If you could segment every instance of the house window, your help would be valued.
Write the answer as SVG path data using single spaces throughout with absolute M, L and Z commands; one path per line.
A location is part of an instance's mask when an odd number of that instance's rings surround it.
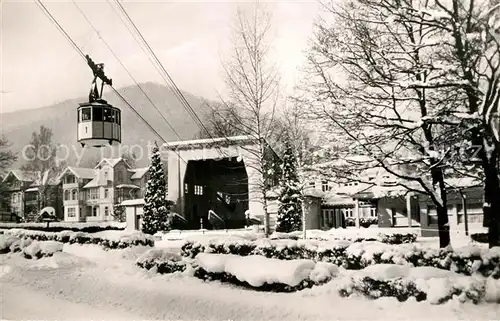
M 330 191 L 331 189 L 331 188 L 328 181 L 322 181 L 322 191 L 325 192 Z
M 110 209 L 106 206 L 104 209 L 104 214 L 105 216 L 109 216 L 110 215 L 109 210 Z
M 93 207 L 93 209 L 92 216 L 97 217 L 99 214 L 99 207 Z
M 98 189 L 96 188 L 91 188 L 90 190 L 89 188 L 88 195 L 88 199 L 89 199 L 93 200 L 98 199 Z
M 344 211 L 346 217 L 353 217 L 353 208 L 345 208 Z
M 74 207 L 70 207 L 68 208 L 67 209 L 67 216 L 70 217 L 76 217 L 76 209 Z
M 120 183 L 121 182 L 124 180 L 124 176 L 122 171 L 118 171 L 117 174 L 117 179 Z
M 72 200 L 76 200 L 78 199 L 77 190 L 75 189 L 73 190 L 72 191 Z
M 109 173 L 110 172 L 106 171 L 104 173 L 104 178 L 107 182 L 109 179 Z
M 375 207 L 371 207 L 370 210 L 370 216 L 373 217 L 377 217 L 377 208 Z
M 66 200 L 70 200 L 70 192 L 69 190 L 65 190 L 64 195 L 64 199 Z
M 316 186 L 315 182 L 309 182 L 309 186 L 314 189 L 316 188 Z
M 203 195 L 203 186 L 197 185 L 195 185 L 194 188 L 194 194 L 197 195 Z
M 75 176 L 73 175 L 67 175 L 65 179 L 65 183 L 68 184 L 76 183 L 75 182 Z
M 105 189 L 104 192 L 104 198 L 107 199 L 109 198 L 109 189 Z

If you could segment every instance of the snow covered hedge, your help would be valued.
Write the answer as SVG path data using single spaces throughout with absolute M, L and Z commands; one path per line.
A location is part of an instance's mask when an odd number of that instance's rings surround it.
M 471 246 L 451 251 L 443 249 L 433 249 L 416 243 L 412 244 L 392 245 L 379 242 L 371 242 L 355 243 L 347 241 L 279 240 L 268 240 L 264 239 L 256 241 L 238 240 L 212 239 L 204 242 L 186 241 L 181 249 L 183 257 L 194 258 L 202 253 L 231 254 L 241 256 L 258 255 L 274 259 L 287 260 L 308 259 L 317 262 L 323 262 L 332 263 L 350 270 L 358 270 L 374 264 L 396 264 L 403 265 L 410 264 L 417 267 L 422 266 L 428 266 L 452 271 L 466 275 L 477 273 L 487 277 L 491 276 L 496 279 L 500 278 L 500 248 L 486 249 Z
M 360 294 L 374 299 L 382 297 L 394 297 L 401 301 L 405 301 L 412 297 L 419 301 L 427 301 L 432 304 L 441 304 L 453 299 L 457 299 L 461 302 L 472 302 L 476 304 L 484 299 L 486 299 L 488 280 L 482 277 L 476 276 L 473 277 L 461 275 L 454 272 L 431 267 L 415 267 L 386 264 L 380 264 L 371 266 L 345 277 L 338 281 L 337 290 L 341 296 L 347 297 L 353 294 Z
M 319 231 L 320 233 L 312 231 L 308 232 L 307 240 L 321 240 L 325 241 L 334 240 L 345 240 L 355 242 L 377 241 L 389 244 L 400 244 L 415 243 L 418 237 L 416 233 L 367 233 L 361 233 L 353 234 L 345 233 L 346 230 L 339 229 L 334 233 L 328 233 L 323 231 Z M 270 237 L 270 239 L 288 239 L 295 240 L 302 239 L 302 232 L 294 232 L 290 233 L 273 233 Z
M 335 265 L 321 262 L 317 263 L 310 260 L 292 260 L 286 261 L 275 259 L 271 259 L 256 255 L 242 257 L 237 255 L 212 254 L 202 253 L 196 259 L 194 276 L 204 280 L 217 280 L 262 291 L 281 292 L 291 292 L 300 290 L 325 283 L 331 280 L 339 272 Z
M 55 241 L 63 243 L 92 244 L 96 244 L 101 246 L 105 249 L 120 249 L 135 246 L 154 246 L 154 241 L 153 237 L 139 232 L 106 231 L 95 233 L 74 232 L 70 231 L 54 232 L 35 231 L 22 229 L 12 229 L 4 232 L 6 237 L 13 236 L 22 239 L 29 239 L 33 241 Z
M 46 222 L 38 223 L 32 222 L 34 223 L 0 223 L 0 229 L 21 229 L 51 232 L 71 231 L 76 232 L 80 232 L 93 233 L 110 230 L 124 230 L 126 227 L 126 223 L 118 222 L 105 222 L 101 223 L 97 222 L 88 222 L 90 223 L 82 222 L 71 223 L 69 222 L 50 222 L 48 226 Z
M 16 236 L 8 235 L 0 235 L 0 253 L 5 254 L 11 252 L 22 252 L 25 258 L 31 259 L 52 256 L 56 252 L 61 252 L 63 248 L 63 243 L 55 241 L 34 241 L 28 238 L 21 238 Z

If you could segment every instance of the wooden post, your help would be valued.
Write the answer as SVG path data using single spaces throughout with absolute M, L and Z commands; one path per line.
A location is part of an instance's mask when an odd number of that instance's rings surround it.
M 406 197 L 406 204 L 408 220 L 408 227 L 411 228 L 412 228 L 412 219 L 411 202 L 412 194 L 410 193 L 408 193 Z
M 461 192 L 462 200 L 462 205 L 464 213 L 464 221 L 465 233 L 467 237 L 469 234 L 468 227 L 468 223 L 467 208 L 466 195 Z
M 360 221 L 359 204 L 359 200 L 357 197 L 355 200 L 355 209 L 354 207 L 355 214 L 354 212 L 355 217 L 356 221 L 355 219 L 356 228 L 360 229 Z

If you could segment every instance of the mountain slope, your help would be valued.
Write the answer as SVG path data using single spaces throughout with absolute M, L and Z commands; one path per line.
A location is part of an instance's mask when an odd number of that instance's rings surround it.
M 78 103 L 87 101 L 87 97 L 69 100 L 50 106 L 34 109 L 1 114 L 1 123 L 2 133 L 12 144 L 12 150 L 19 152 L 19 160 L 15 167 L 23 163 L 22 151 L 24 146 L 28 144 L 33 131 L 37 131 L 41 125 L 51 128 L 54 134 L 54 142 L 61 144 L 58 155 L 72 165 L 83 166 L 88 166 L 99 157 L 119 157 L 123 151 L 131 148 L 137 156 L 141 156 L 136 165 L 143 166 L 148 164 L 147 146 L 149 142 L 157 141 L 159 146 L 162 142 L 134 112 L 109 89 L 105 89 L 103 96 L 110 104 L 121 109 L 122 113 L 122 144 L 117 148 L 112 149 L 108 147 L 102 149 L 87 147 L 83 149 L 77 141 L 76 129 L 77 121 L 76 111 Z M 192 139 L 200 129 L 172 92 L 167 87 L 154 83 L 149 82 L 140 85 L 148 96 L 174 128 L 175 134 L 137 86 L 130 86 L 119 89 L 119 92 L 163 138 L 169 141 L 185 140 Z M 208 107 L 203 104 L 204 100 L 188 93 L 182 92 L 199 117 L 203 120 Z

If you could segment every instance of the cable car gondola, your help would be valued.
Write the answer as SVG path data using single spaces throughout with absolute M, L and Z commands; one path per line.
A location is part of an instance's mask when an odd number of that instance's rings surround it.
M 112 86 L 112 80 L 107 78 L 104 74 L 104 64 L 95 64 L 87 54 L 87 61 L 94 74 L 94 78 L 92 83 L 88 102 L 80 103 L 77 112 L 77 140 L 81 143 L 82 147 L 89 145 L 95 147 L 102 147 L 108 145 L 114 146 L 121 143 L 121 112 L 119 108 L 114 107 L 106 102 L 102 97 L 104 84 Z M 100 93 L 97 86 L 97 77 L 102 81 Z

